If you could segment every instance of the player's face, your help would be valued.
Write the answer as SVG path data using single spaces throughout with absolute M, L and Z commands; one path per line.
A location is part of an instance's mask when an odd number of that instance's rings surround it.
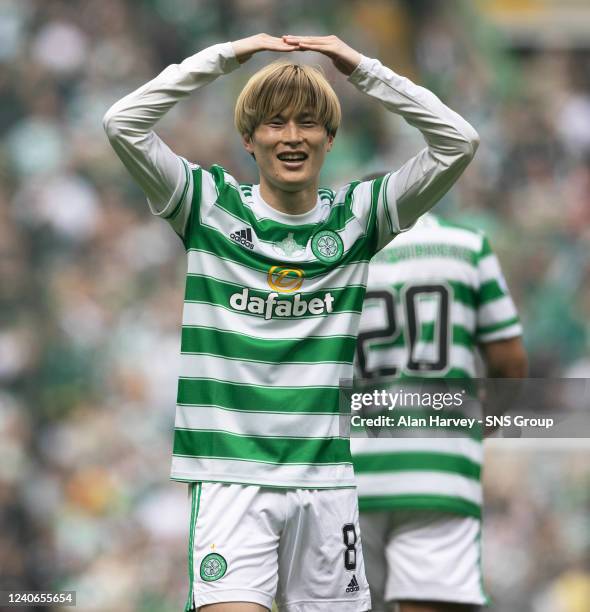
M 244 136 L 244 145 L 247 151 L 254 154 L 261 176 L 261 181 L 266 180 L 276 187 L 285 191 L 298 191 L 317 184 L 326 153 L 331 149 L 334 137 L 329 135 L 324 125 L 319 124 L 310 112 L 305 111 L 296 115 L 287 112 L 281 113 L 262 122 L 255 130 L 252 136 Z

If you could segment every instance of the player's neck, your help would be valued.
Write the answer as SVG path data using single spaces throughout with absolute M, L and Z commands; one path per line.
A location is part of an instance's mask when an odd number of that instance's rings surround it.
M 283 190 L 273 185 L 267 181 L 261 175 L 260 186 L 260 194 L 264 201 L 273 208 L 282 213 L 297 215 L 305 213 L 313 209 L 317 201 L 317 192 L 319 184 L 319 178 L 312 184 L 301 190 L 292 192 Z

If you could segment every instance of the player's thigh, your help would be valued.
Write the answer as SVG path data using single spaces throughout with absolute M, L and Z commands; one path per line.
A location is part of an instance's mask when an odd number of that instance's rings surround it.
M 455 610 L 448 605 L 480 606 L 486 603 L 487 597 L 483 589 L 481 563 L 481 548 L 480 544 L 481 524 L 479 520 L 472 517 L 432 511 L 394 511 L 392 515 L 392 526 L 386 549 L 388 576 L 385 591 L 385 601 L 407 602 L 408 610 L 420 610 L 419 605 L 430 612 L 433 604 L 428 602 L 439 602 L 437 610 Z M 458 607 L 458 612 L 465 612 L 470 608 Z
M 191 485 L 191 526 L 189 538 L 189 593 L 187 608 L 209 612 L 267 611 L 271 609 L 278 579 L 278 551 L 284 513 L 282 505 L 286 493 L 280 490 L 271 490 L 254 486 L 204 482 Z
M 440 602 L 404 602 L 402 601 L 397 603 L 397 608 L 393 607 L 394 612 L 477 612 L 482 609 L 480 607 L 467 604 L 459 604 Z
M 370 597 L 365 575 L 358 518 L 358 503 L 355 489 L 313 490 L 299 490 L 290 492 L 289 513 L 281 539 L 279 558 L 279 585 L 276 599 L 280 612 L 362 612 L 370 609 Z
M 206 605 L 199 608 L 199 612 L 269 612 L 268 608 L 260 605 L 248 602 L 229 602 L 231 603 L 212 604 Z
M 386 612 L 388 608 L 385 603 L 384 596 L 387 574 L 387 565 L 385 553 L 391 516 L 391 512 L 361 512 L 359 516 L 360 531 L 362 536 L 362 549 L 365 566 L 365 573 L 370 589 L 373 612 Z

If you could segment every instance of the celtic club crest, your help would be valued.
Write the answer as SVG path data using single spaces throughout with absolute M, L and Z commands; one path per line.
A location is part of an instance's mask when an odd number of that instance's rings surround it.
M 227 563 L 223 556 L 216 553 L 212 553 L 205 556 L 202 561 L 200 567 L 200 576 L 203 581 L 210 582 L 218 580 L 225 575 L 227 568 Z
M 323 230 L 318 232 L 313 236 L 311 244 L 312 251 L 316 258 L 325 263 L 331 263 L 340 259 L 343 253 L 344 249 L 342 240 L 336 232 L 329 230 Z

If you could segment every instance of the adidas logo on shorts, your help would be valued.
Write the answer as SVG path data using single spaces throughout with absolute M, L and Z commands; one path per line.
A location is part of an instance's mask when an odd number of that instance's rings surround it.
M 254 246 L 252 242 L 252 232 L 251 228 L 245 228 L 247 229 L 242 229 L 230 234 L 230 238 L 236 242 L 252 250 Z
M 353 575 L 353 577 L 348 586 L 345 591 L 348 593 L 354 592 L 358 592 L 360 589 L 358 582 L 355 575 Z

